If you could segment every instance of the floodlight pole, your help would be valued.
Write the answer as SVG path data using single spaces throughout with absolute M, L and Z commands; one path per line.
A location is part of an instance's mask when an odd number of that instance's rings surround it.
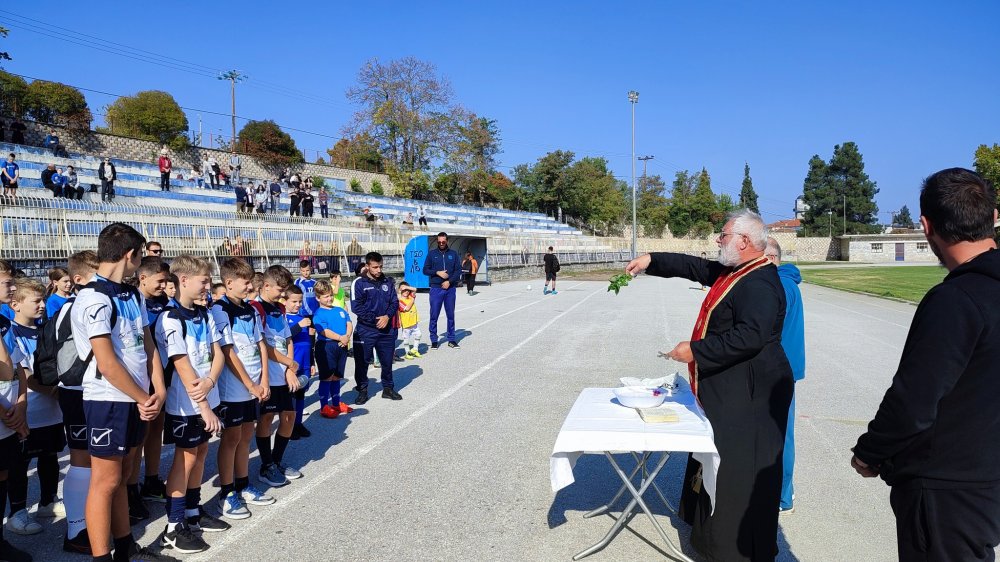
M 631 255 L 634 260 L 637 256 L 637 239 L 636 185 L 636 176 L 635 171 L 636 167 L 635 146 L 635 107 L 638 101 L 639 92 L 635 91 L 628 91 L 628 98 L 631 105 L 632 129 L 632 149 L 631 168 L 632 190 L 632 232 Z
M 240 71 L 235 69 L 223 73 L 219 73 L 218 80 L 229 80 L 231 83 L 231 125 L 232 129 L 231 146 L 231 151 L 235 152 L 236 146 L 236 119 L 235 96 L 235 84 L 244 80 L 248 77 Z

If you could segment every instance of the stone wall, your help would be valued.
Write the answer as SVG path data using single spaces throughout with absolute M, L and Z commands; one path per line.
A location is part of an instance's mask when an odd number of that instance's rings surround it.
M 840 259 L 840 244 L 838 238 L 815 237 L 805 238 L 797 237 L 795 233 L 774 233 L 772 235 L 782 247 L 783 259 L 787 261 L 824 261 Z M 665 238 L 661 239 L 641 238 L 637 240 L 637 248 L 640 253 L 649 252 L 676 252 L 699 256 L 703 252 L 709 257 L 715 257 L 718 253 L 718 246 L 714 237 L 707 239 Z
M 120 159 L 156 163 L 162 146 L 155 142 L 127 137 L 86 131 L 73 131 L 62 127 L 45 125 L 24 120 L 26 126 L 25 139 L 28 144 L 40 146 L 48 132 L 55 132 L 68 151 L 102 156 L 107 155 Z M 387 196 L 394 192 L 394 186 L 387 175 L 324 165 L 305 163 L 291 167 L 292 171 L 309 176 L 320 176 L 342 179 L 349 184 L 351 179 L 357 179 L 366 192 L 370 192 L 372 180 L 379 180 Z M 192 147 L 182 152 L 169 151 L 176 173 L 182 173 L 186 178 L 194 167 L 200 172 L 204 156 L 214 157 L 224 170 L 228 170 L 230 153 L 221 150 Z M 267 179 L 275 177 L 276 171 L 261 164 L 251 157 L 243 155 L 241 169 L 243 177 L 258 179 Z

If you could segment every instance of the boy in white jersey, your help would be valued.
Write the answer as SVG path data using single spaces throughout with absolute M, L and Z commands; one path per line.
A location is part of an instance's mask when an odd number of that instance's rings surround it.
M 146 423 L 158 415 L 165 397 L 160 359 L 149 331 L 143 299 L 136 289 L 123 284 L 123 279 L 134 274 L 140 263 L 145 238 L 132 227 L 121 223 L 112 223 L 102 230 L 98 239 L 98 270 L 90 287 L 81 289 L 71 310 L 72 333 L 78 356 L 90 363 L 83 377 L 83 401 L 92 471 L 86 506 L 86 521 L 94 561 L 126 560 L 135 555 L 148 555 L 148 559 L 157 559 L 157 555 L 137 546 L 131 534 L 125 485 L 134 460 L 135 448 L 143 441 Z M 115 549 L 116 558 L 112 558 L 110 545 Z M 155 392 L 148 393 L 151 381 Z
M 20 361 L 24 356 L 15 350 L 14 355 L 9 354 L 2 337 L 0 339 L 0 420 L 4 420 L 0 425 L 0 505 L 7 505 L 7 482 L 8 470 L 22 439 L 27 437 L 28 431 L 26 420 L 27 401 L 26 396 L 27 388 L 23 370 L 15 369 L 16 361 Z M 2 535 L 3 526 L 0 526 L 0 559 L 12 562 L 32 561 L 31 555 L 15 547 L 5 540 Z M 9 297 L 9 290 L 7 284 L 0 284 L 0 299 Z
M 182 254 L 172 261 L 170 270 L 177 278 L 176 307 L 166 309 L 159 317 L 155 331 L 157 344 L 169 379 L 164 428 L 164 443 L 175 445 L 174 460 L 167 479 L 167 525 L 161 537 L 160 546 L 184 553 L 202 552 L 208 548 L 208 544 L 199 536 L 198 531 L 216 532 L 230 529 L 228 524 L 206 513 L 201 506 L 200 491 L 210 436 L 221 430 L 221 423 L 213 409 L 219 407 L 218 379 L 222 371 L 224 360 L 219 343 L 220 337 L 213 318 L 205 307 L 195 303 L 203 300 L 211 285 L 212 264 L 205 259 Z
M 82 554 L 91 554 L 85 518 L 85 508 L 91 475 L 91 461 L 88 446 L 88 434 L 83 406 L 83 385 L 72 384 L 68 385 L 60 379 L 58 387 L 58 398 L 63 417 L 63 425 L 70 454 L 70 464 L 64 479 L 63 494 L 66 512 L 67 530 L 63 545 L 64 551 Z M 71 255 L 68 261 L 68 270 L 75 286 L 81 288 L 90 283 L 100 265 L 95 251 L 85 250 Z M 49 320 L 56 322 L 57 334 L 69 326 L 70 316 L 76 297 L 72 295 L 56 316 Z M 74 345 L 72 340 L 63 345 Z
M 259 404 L 270 397 L 267 350 L 263 337 L 260 317 L 246 299 L 252 288 L 253 268 L 240 258 L 230 258 L 223 262 L 220 269 L 225 291 L 214 303 L 212 309 L 217 327 L 224 323 L 227 327 L 220 343 L 225 359 L 225 367 L 219 382 L 221 404 L 219 409 L 221 422 L 224 428 L 218 451 L 219 478 L 220 482 L 219 509 L 223 516 L 234 519 L 245 519 L 251 515 L 246 503 L 257 505 L 268 505 L 274 503 L 275 499 L 249 483 L 249 448 L 253 439 Z

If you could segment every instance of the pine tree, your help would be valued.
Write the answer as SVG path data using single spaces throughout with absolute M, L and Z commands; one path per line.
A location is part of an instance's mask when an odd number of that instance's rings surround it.
M 668 216 L 668 225 L 673 235 L 679 237 L 683 237 L 689 234 L 693 223 L 690 205 L 694 187 L 695 178 L 687 170 L 677 171 L 672 185 Z
M 739 198 L 739 207 L 747 209 L 759 214 L 758 197 L 753 187 L 752 180 L 750 176 L 750 168 L 748 163 L 745 163 L 744 173 L 744 177 Z
M 865 172 L 862 155 L 854 141 L 835 146 L 833 155 L 829 163 L 825 163 L 816 154 L 810 159 L 809 170 L 803 186 L 803 197 L 809 208 L 803 221 L 803 231 L 805 235 L 823 235 L 829 232 L 831 217 L 827 214 L 832 212 L 834 223 L 839 216 L 841 223 L 841 232 L 845 229 L 847 234 L 865 234 L 877 232 L 877 207 L 874 198 L 878 191 L 876 184 Z
M 707 169 L 703 168 L 696 178 L 696 182 L 690 205 L 693 222 L 692 228 L 696 236 L 707 236 L 715 230 L 715 226 L 719 219 L 719 212 L 717 199 L 711 188 L 711 179 Z
M 912 228 L 914 223 L 907 205 L 903 205 L 897 213 L 893 215 L 892 222 L 892 226 L 897 226 L 905 228 Z

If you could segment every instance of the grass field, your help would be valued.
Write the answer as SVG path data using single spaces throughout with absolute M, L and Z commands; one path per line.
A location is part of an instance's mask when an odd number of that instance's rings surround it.
M 915 303 L 919 302 L 929 289 L 941 281 L 947 272 L 942 266 L 913 266 L 909 267 L 861 267 L 817 269 L 801 269 L 802 277 L 805 282 L 827 287 L 858 292 L 883 297 L 895 298 Z

